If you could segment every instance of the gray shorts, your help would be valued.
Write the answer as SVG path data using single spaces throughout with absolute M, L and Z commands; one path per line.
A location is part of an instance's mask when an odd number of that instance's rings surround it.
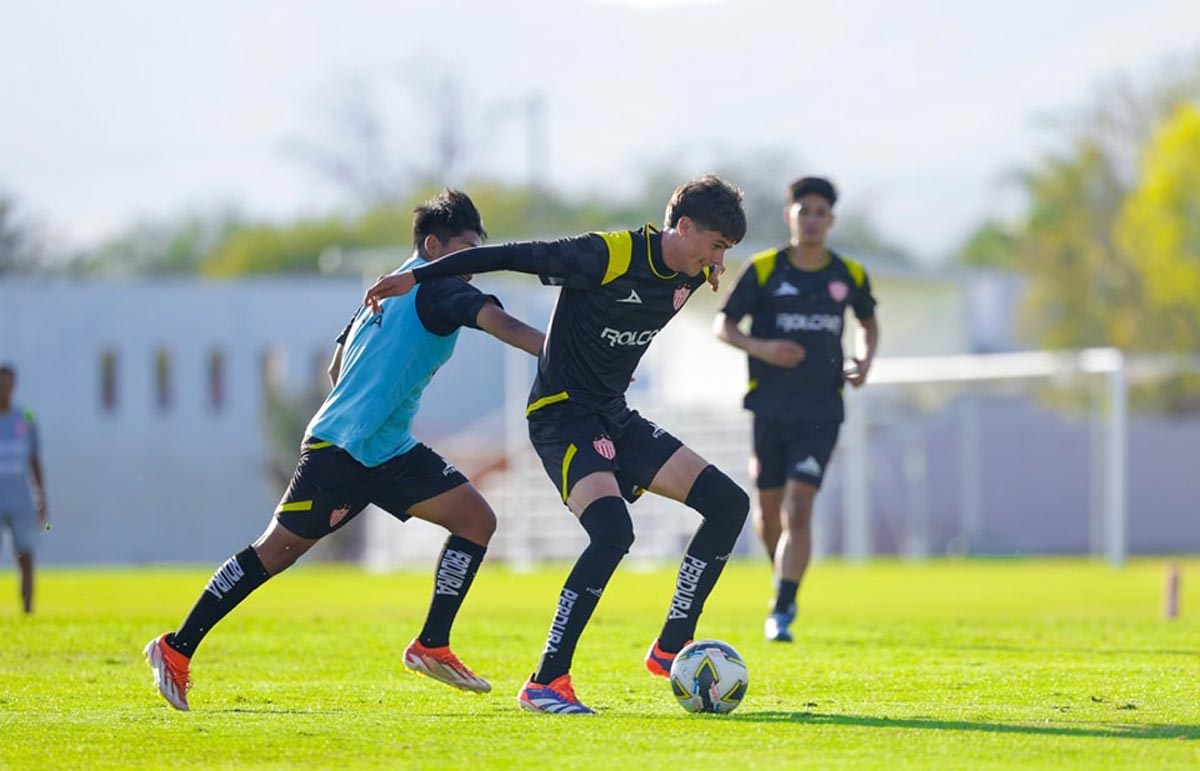
M 30 554 L 34 552 L 36 529 L 36 514 L 32 509 L 16 510 L 11 510 L 0 508 L 0 532 L 7 529 L 10 533 L 14 550 L 19 553 Z M 4 507 L 1 502 L 0 507 Z

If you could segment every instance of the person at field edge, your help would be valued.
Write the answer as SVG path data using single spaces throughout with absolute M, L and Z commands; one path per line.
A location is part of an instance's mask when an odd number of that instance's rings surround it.
M 38 428 L 33 411 L 14 404 L 13 397 L 16 385 L 16 369 L 12 364 L 4 363 L 0 365 L 0 526 L 10 534 L 15 559 L 20 575 L 20 592 L 23 610 L 27 614 L 33 613 L 35 539 L 39 527 L 48 527 L 47 495 L 40 457 Z
M 753 524 L 774 564 L 777 592 L 764 629 L 768 641 L 792 642 L 790 627 L 796 615 L 796 596 L 810 559 L 812 507 L 833 452 L 844 415 L 843 383 L 860 388 L 866 380 L 878 347 L 880 333 L 870 281 L 863 266 L 826 248 L 826 236 L 833 223 L 837 191 L 827 179 L 807 176 L 792 183 L 785 213 L 791 236 L 788 246 L 770 249 L 751 256 L 717 316 L 714 329 L 720 339 L 748 353 L 749 387 L 743 403 L 753 414 L 753 472 L 759 496 Z M 850 307 L 865 333 L 865 354 L 845 367 L 842 340 L 845 310 Z M 748 335 L 737 325 L 747 315 L 752 319 Z
M 220 565 L 180 628 L 153 639 L 145 648 L 159 690 L 173 708 L 187 710 L 191 660 L 205 635 L 256 588 L 292 564 L 321 538 L 347 524 L 370 502 L 403 521 L 413 516 L 445 527 L 450 532 L 436 564 L 433 594 L 423 629 L 403 653 L 405 667 L 457 688 L 487 693 L 492 687 L 463 664 L 450 649 L 450 629 L 484 556 L 497 521 L 491 507 L 452 464 L 412 436 L 410 427 L 421 396 L 434 374 L 452 355 L 461 326 L 483 330 L 510 345 L 536 355 L 543 343 L 543 333 L 506 314 L 495 297 L 483 294 L 459 274 L 449 274 L 412 295 L 388 301 L 371 313 L 360 307 L 338 339 L 329 372 L 333 388 L 308 425 L 296 471 L 265 532 L 252 544 Z M 478 212 L 467 194 L 449 189 L 414 209 L 413 234 L 415 253 L 399 270 L 434 264 L 456 251 L 479 245 L 486 234 Z
M 635 539 L 628 506 L 647 490 L 687 504 L 704 518 L 685 551 L 665 623 L 644 662 L 652 674 L 666 677 L 676 653 L 693 637 L 697 621 L 748 516 L 749 498 L 731 479 L 667 432 L 628 407 L 624 395 L 638 362 L 657 333 L 679 312 L 693 292 L 707 281 L 716 290 L 726 251 L 745 236 L 746 222 L 740 190 L 710 174 L 677 187 L 667 205 L 663 231 L 649 225 L 636 230 L 588 234 L 556 241 L 517 243 L 464 250 L 440 262 L 383 278 L 367 291 L 364 303 L 374 307 L 386 297 L 405 294 L 425 282 L 455 274 L 510 270 L 539 275 L 543 283 L 561 287 L 526 409 L 530 438 L 556 490 L 590 538 L 560 592 L 538 668 L 517 695 L 520 706 L 530 711 L 561 714 L 593 713 L 575 694 L 569 671 L 577 643 L 615 569 Z

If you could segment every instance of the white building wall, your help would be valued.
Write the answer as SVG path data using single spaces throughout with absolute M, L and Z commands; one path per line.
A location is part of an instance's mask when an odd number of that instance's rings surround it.
M 294 390 L 313 381 L 316 360 L 329 358 L 333 338 L 361 299 L 361 284 L 356 280 L 268 278 L 233 282 L 145 281 L 93 284 L 28 281 L 0 281 L 0 360 L 12 361 L 18 368 L 17 401 L 33 409 L 40 421 L 54 530 L 40 538 L 41 563 L 135 563 L 219 560 L 261 532 L 281 492 L 272 486 L 265 471 L 267 444 L 261 417 L 263 401 L 262 355 L 271 346 L 286 352 L 283 386 Z M 156 400 L 154 357 L 160 347 L 170 352 L 172 396 L 170 407 L 161 411 Z M 101 405 L 101 355 L 108 348 L 117 354 L 117 400 L 111 413 Z M 207 357 L 214 348 L 225 355 L 224 404 L 216 410 L 209 403 Z

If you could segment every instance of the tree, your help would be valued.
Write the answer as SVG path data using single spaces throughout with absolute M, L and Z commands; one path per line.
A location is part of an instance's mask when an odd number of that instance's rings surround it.
M 961 262 L 1014 269 L 1029 277 L 1029 290 L 1025 312 L 1026 323 L 1039 345 L 1058 348 L 1111 345 L 1130 350 L 1164 350 L 1184 345 L 1185 338 L 1167 330 L 1179 327 L 1179 311 L 1162 305 L 1164 274 L 1150 267 L 1140 241 L 1171 230 L 1149 215 L 1150 208 L 1164 203 L 1165 193 L 1136 192 L 1141 184 L 1136 159 L 1158 129 L 1183 103 L 1200 97 L 1200 57 L 1184 66 L 1172 66 L 1161 81 L 1140 91 L 1125 80 L 1109 86 L 1071 126 L 1063 150 L 1045 154 L 1034 166 L 1014 176 L 1028 200 L 1025 215 L 1015 222 L 991 221 L 983 224 L 959 252 Z M 1186 129 L 1173 136 L 1173 155 L 1190 139 Z M 1180 217 L 1186 221 L 1187 207 L 1180 193 L 1174 197 Z M 1145 202 L 1131 210 L 1129 202 L 1140 195 Z M 1164 167 L 1176 161 L 1159 160 Z
M 1173 350 L 1197 350 L 1200 346 L 1200 107 L 1184 103 L 1155 133 L 1143 155 L 1140 180 L 1123 205 L 1116 227 L 1117 240 L 1125 254 L 1135 255 L 1143 276 L 1147 304 L 1153 311 L 1151 319 L 1142 319 L 1144 329 L 1153 320 L 1152 340 L 1146 341 L 1149 347 Z
M 194 273 L 209 254 L 233 232 L 240 228 L 240 216 L 231 211 L 212 214 L 189 213 L 177 217 L 136 223 L 122 232 L 92 248 L 81 251 L 72 257 L 67 266 L 69 271 L 93 275 L 173 275 Z
M 0 274 L 27 272 L 33 270 L 38 264 L 42 249 L 34 228 L 19 212 L 16 203 L 12 198 L 0 193 Z

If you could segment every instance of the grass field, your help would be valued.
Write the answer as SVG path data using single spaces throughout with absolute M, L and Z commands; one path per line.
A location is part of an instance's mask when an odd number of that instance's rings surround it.
M 459 620 L 454 647 L 496 687 L 488 697 L 461 693 L 404 670 L 399 653 L 419 629 L 431 584 L 425 573 L 374 576 L 343 568 L 301 567 L 262 588 L 208 637 L 193 664 L 192 713 L 171 712 L 155 691 L 140 650 L 147 640 L 177 623 L 207 579 L 208 569 L 43 571 L 36 617 L 18 616 L 14 573 L 0 573 L 0 768 L 516 768 L 754 768 L 1155 769 L 1200 767 L 1200 560 L 1185 561 L 1181 618 L 1161 619 L 1162 562 L 1138 561 L 1119 571 L 1081 560 L 818 564 L 805 588 L 796 644 L 771 646 L 760 638 L 769 578 L 765 563 L 731 564 L 709 605 L 700 632 L 733 643 L 748 661 L 752 683 L 744 705 L 730 716 L 692 716 L 677 707 L 666 684 L 642 670 L 641 656 L 658 629 L 671 589 L 672 571 L 619 570 L 581 644 L 574 673 L 578 694 L 601 714 L 574 718 L 527 714 L 516 708 L 515 694 L 536 661 L 565 566 L 522 575 L 486 564 Z

